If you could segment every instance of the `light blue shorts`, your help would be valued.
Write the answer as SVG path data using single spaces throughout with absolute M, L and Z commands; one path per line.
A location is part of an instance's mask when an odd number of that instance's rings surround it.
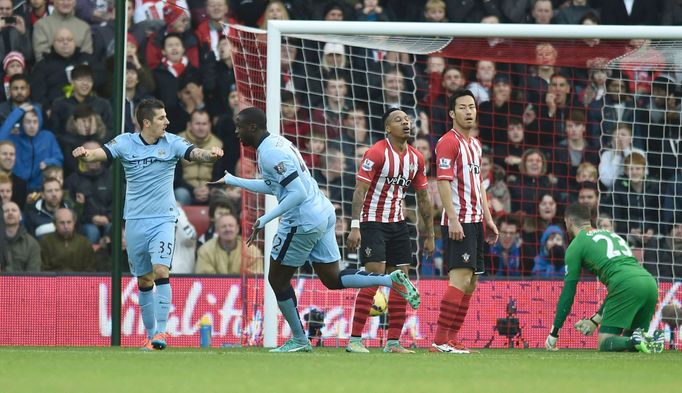
M 282 226 L 281 224 L 274 239 L 271 253 L 271 257 L 275 260 L 286 266 L 297 267 L 303 266 L 307 260 L 314 263 L 333 263 L 341 260 L 338 244 L 336 240 L 335 231 L 336 218 L 334 214 L 330 214 L 327 222 L 308 232 L 301 232 L 296 229 L 299 227 Z
M 175 241 L 175 231 L 176 219 L 172 218 L 165 218 L 161 219 L 136 219 L 126 220 L 125 233 L 126 245 L 130 268 L 131 273 L 135 276 L 139 277 L 152 272 L 154 264 L 164 265 L 170 268 L 173 256 Z

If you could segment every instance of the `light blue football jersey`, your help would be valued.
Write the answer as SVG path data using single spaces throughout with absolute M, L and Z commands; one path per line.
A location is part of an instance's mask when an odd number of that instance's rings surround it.
M 124 213 L 124 219 L 166 218 L 171 217 L 175 219 L 178 215 L 173 186 L 176 163 L 183 158 L 188 158 L 190 153 L 194 146 L 185 139 L 176 135 L 166 132 L 155 144 L 151 145 L 146 143 L 142 138 L 140 133 L 126 133 L 119 135 L 107 143 L 103 147 L 110 161 L 116 158 L 120 158 L 124 170 L 127 183 Z
M 317 183 L 311 175 L 298 149 L 288 140 L 282 136 L 268 135 L 261 143 L 257 150 L 259 166 L 262 178 L 270 188 L 280 203 L 288 193 L 286 186 L 297 177 L 302 181 L 306 191 L 306 199 L 298 206 L 284 213 L 279 224 L 292 227 L 296 226 L 305 231 L 309 231 L 328 221 L 329 214 L 334 215 L 334 208 L 331 202 L 322 194 Z

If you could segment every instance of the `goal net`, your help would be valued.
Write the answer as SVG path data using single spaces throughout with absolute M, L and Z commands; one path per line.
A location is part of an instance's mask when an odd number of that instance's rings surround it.
M 563 225 L 562 211 L 572 201 L 587 204 L 593 209 L 595 226 L 611 229 L 627 240 L 636 256 L 660 283 L 661 299 L 652 327 L 665 327 L 659 312 L 664 305 L 680 303 L 675 282 L 682 277 L 682 175 L 678 161 L 680 144 L 680 57 L 674 42 L 638 40 L 470 38 L 319 34 L 281 35 L 279 90 L 267 94 L 279 94 L 279 130 L 273 129 L 297 145 L 320 187 L 337 208 L 337 237 L 344 267 L 358 268 L 358 254 L 346 248 L 357 165 L 368 146 L 385 137 L 381 117 L 388 108 L 399 107 L 412 117 L 413 137 L 410 142 L 425 155 L 437 226 L 442 206 L 436 189 L 434 145 L 453 126 L 446 107 L 447 96 L 462 87 L 472 90 L 478 103 L 478 136 L 485 147 L 481 172 L 501 235 L 498 245 L 485 248 L 486 274 L 481 279 L 459 339 L 471 347 L 543 346 L 564 279 L 563 256 L 569 240 Z M 402 335 L 403 345 L 428 346 L 433 337 L 441 297 L 445 287 L 440 238 L 433 257 L 420 253 L 423 233 L 417 215 L 413 193 L 405 199 L 404 214 L 411 228 L 414 256 L 411 270 L 423 296 L 421 308 L 408 316 Z M 327 291 L 316 279 L 309 265 L 299 270 L 294 283 L 302 318 L 311 335 L 320 338 L 322 345 L 344 345 L 350 334 L 355 290 Z M 265 31 L 226 25 L 232 52 L 240 109 L 251 106 L 266 108 L 267 35 Z M 606 295 L 605 288 L 585 273 L 561 342 L 568 347 L 596 347 L 596 338 L 586 338 L 569 329 L 571 323 L 596 311 Z M 249 275 L 244 334 L 249 344 L 263 345 L 263 277 Z M 263 197 L 243 192 L 241 226 L 246 235 L 266 207 Z M 364 335 L 370 346 L 380 345 L 385 336 L 386 315 L 369 320 Z M 243 148 L 239 169 L 245 177 L 258 176 L 254 151 Z M 291 334 L 280 315 L 276 333 L 278 344 Z

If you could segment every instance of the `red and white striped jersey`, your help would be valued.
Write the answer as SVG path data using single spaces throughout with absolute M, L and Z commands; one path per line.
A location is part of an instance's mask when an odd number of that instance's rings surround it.
M 460 223 L 474 223 L 483 221 L 483 209 L 481 197 L 482 180 L 480 174 L 482 147 L 478 139 L 474 137 L 467 138 L 455 129 L 451 129 L 439 139 L 436 147 L 437 179 L 450 181 L 452 193 L 452 201 Z M 443 210 L 441 225 L 447 225 L 448 221 L 447 213 Z
M 386 138 L 376 143 L 367 151 L 363 157 L 361 165 L 357 172 L 356 181 L 361 181 L 369 184 L 370 186 L 364 200 L 360 222 L 371 222 L 392 223 L 404 220 L 402 209 L 402 205 L 407 189 L 411 183 L 415 190 L 422 190 L 427 188 L 427 179 L 425 173 L 424 157 L 418 150 L 408 144 L 406 150 L 402 153 L 396 152 Z

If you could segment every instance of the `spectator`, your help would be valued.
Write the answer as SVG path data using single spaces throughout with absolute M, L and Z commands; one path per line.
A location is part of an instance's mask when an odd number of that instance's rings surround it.
M 659 75 L 654 81 L 648 107 L 649 119 L 644 125 L 649 127 L 645 135 L 637 135 L 636 146 L 640 140 L 646 145 L 643 149 L 647 152 L 647 160 L 653 176 L 666 179 L 672 176 L 674 171 L 682 162 L 678 156 L 682 145 L 678 142 L 682 139 L 680 113 L 682 109 L 677 91 L 677 85 L 673 77 L 669 75 Z
M 590 126 L 590 138 L 593 140 L 601 140 L 601 146 L 610 146 L 612 142 L 612 138 L 618 124 L 624 123 L 630 125 L 632 130 L 633 142 L 633 146 L 640 148 L 644 148 L 644 136 L 646 132 L 640 130 L 646 127 L 640 123 L 644 122 L 645 111 L 636 108 L 631 94 L 628 94 L 627 82 L 621 78 L 621 74 L 616 73 L 606 81 L 606 92 L 602 98 L 594 100 L 588 107 L 588 123 Z
M 50 119 L 52 128 L 57 135 L 61 135 L 65 133 L 66 124 L 75 108 L 80 104 L 85 104 L 89 105 L 105 124 L 107 134 L 105 138 L 109 139 L 113 125 L 113 111 L 109 101 L 99 97 L 93 92 L 93 87 L 94 77 L 93 70 L 88 64 L 82 64 L 74 67 L 71 73 L 71 78 L 73 86 L 73 92 L 72 96 L 59 98 L 54 101 L 52 105 Z
M 174 112 L 167 114 L 171 123 L 166 130 L 175 133 L 185 130 L 188 124 L 191 120 L 190 118 L 192 113 L 197 110 L 207 111 L 212 117 L 212 113 L 209 110 L 202 83 L 198 75 L 186 74 L 179 79 L 177 98 L 178 96 L 178 106 Z M 219 113 L 225 112 L 220 109 Z
M 602 18 L 603 24 L 608 25 L 658 25 L 659 2 L 655 2 L 640 0 L 624 1 L 626 0 L 600 0 L 601 7 L 600 11 Z
M 205 163 L 194 161 L 181 160 L 181 165 L 177 166 L 175 186 L 175 191 L 176 199 L 183 204 L 208 204 L 209 198 L 209 189 L 206 183 L 213 180 L 213 163 Z M 187 130 L 178 134 L 196 147 L 210 150 L 214 147 L 222 148 L 223 144 L 211 131 L 212 124 L 210 115 L 204 110 L 198 109 L 192 112 L 191 118 Z
M 247 248 L 245 256 L 242 252 L 242 240 L 240 235 L 238 219 L 232 214 L 226 214 L 217 218 L 216 225 L 218 236 L 208 241 L 199 248 L 197 261 L 195 271 L 196 274 L 262 274 L 263 268 L 263 257 L 259 250 L 252 246 Z
M 4 272 L 37 272 L 41 270 L 41 257 L 40 246 L 34 237 L 28 234 L 21 222 L 22 218 L 21 211 L 18 205 L 13 202 L 5 202 L 2 204 L 5 226 L 5 230 L 0 234 L 6 242 L 9 257 L 8 264 L 2 266 Z
M 523 80 L 521 88 L 518 95 L 521 101 L 526 101 L 535 108 L 539 107 L 548 90 L 552 76 L 559 70 L 555 66 L 558 56 L 558 52 L 552 44 L 547 42 L 536 44 L 535 53 L 535 58 L 536 66 L 528 69 L 526 78 Z M 525 96 L 525 100 L 521 99 Z
M 197 38 L 190 29 L 190 17 L 185 11 L 178 7 L 168 4 L 163 9 L 163 17 L 166 24 L 161 29 L 151 34 L 148 39 L 145 51 L 145 57 L 147 64 L 150 69 L 154 69 L 164 64 L 163 58 L 168 58 L 168 54 L 164 52 L 167 37 L 172 34 L 178 38 L 182 45 L 184 53 L 187 57 L 186 61 L 194 67 L 199 69 L 199 42 Z
M 596 184 L 599 178 L 599 174 L 597 168 L 594 164 L 588 162 L 584 162 L 579 165 L 577 169 L 576 177 L 575 179 L 578 184 L 584 182 L 588 181 Z
M 565 125 L 570 113 L 575 107 L 579 107 L 578 103 L 574 101 L 571 93 L 572 89 L 567 76 L 562 74 L 553 74 L 550 80 L 550 85 L 545 97 L 545 103 L 540 108 L 540 130 L 545 134 L 540 137 L 551 142 L 555 147 L 566 134 Z
M 141 82 L 140 84 L 140 76 L 149 70 L 137 68 L 133 63 L 128 63 L 126 67 L 125 92 L 124 117 L 124 132 L 135 132 L 139 130 L 135 119 L 134 118 L 135 108 L 143 99 L 152 97 L 146 92 L 146 90 Z M 153 77 L 152 79 L 152 86 L 153 84 Z
M 0 204 L 12 201 L 12 189 L 13 187 L 11 178 L 7 175 L 3 173 L 0 173 Z
M 599 229 L 603 229 L 612 232 L 614 231 L 613 220 L 610 214 L 609 214 L 605 212 L 599 212 L 599 214 L 596 223 L 596 228 Z
M 26 8 L 26 18 L 25 22 L 27 29 L 27 37 L 32 37 L 33 33 L 34 25 L 40 20 L 47 17 L 49 15 L 54 12 L 54 6 L 47 0 L 29 0 L 25 6 Z
M 238 217 L 238 210 L 230 199 L 221 195 L 213 193 L 209 202 L 209 225 L 205 233 L 199 235 L 197 242 L 197 249 L 207 241 L 216 237 L 217 237 L 216 225 L 215 224 L 218 218 L 227 214 L 232 214 L 236 217 Z
M 56 228 L 55 232 L 45 235 L 40 241 L 42 260 L 42 271 L 71 272 L 91 272 L 96 270 L 96 266 L 93 248 L 87 238 L 75 232 L 76 218 L 75 213 L 67 208 L 60 208 L 55 211 L 53 224 Z
M 91 141 L 103 144 L 106 139 L 106 127 L 100 116 L 87 104 L 81 103 L 74 108 L 71 115 L 66 123 L 66 129 L 64 134 L 58 136 L 62 151 L 69 152 L 86 142 Z M 79 163 L 70 153 L 65 156 L 64 167 L 67 176 L 77 171 Z
M 311 132 L 309 123 L 304 120 L 305 116 L 304 111 L 299 111 L 295 94 L 287 90 L 281 90 L 281 113 L 282 135 L 291 141 L 302 153 L 304 159 L 309 167 L 312 167 L 309 154 L 303 153 L 309 150 Z
M 19 75 L 24 73 L 26 69 L 26 65 L 24 57 L 20 52 L 9 52 L 4 58 L 3 63 L 2 74 L 3 88 L 0 94 L 0 101 L 5 101 L 11 98 L 10 85 L 11 78 L 16 75 Z M 0 18 L 0 24 L 2 21 Z
M 155 96 L 162 100 L 169 111 L 170 114 L 179 107 L 178 94 L 180 90 L 181 78 L 189 78 L 190 81 L 198 75 L 198 71 L 189 61 L 185 53 L 185 48 L 181 36 L 175 33 L 168 33 L 163 40 L 163 57 L 160 64 L 152 70 L 157 89 Z M 184 125 L 175 125 L 181 127 Z
M 489 200 L 489 205 L 494 216 L 501 216 L 511 212 L 511 196 L 506 181 L 506 175 L 503 168 L 493 164 L 492 158 L 488 153 L 483 153 L 481 163 L 481 175 L 483 179 L 482 185 L 486 188 L 487 195 Z
M 584 162 L 588 162 L 598 166 L 599 162 L 598 150 L 589 145 L 585 137 L 585 115 L 583 111 L 578 110 L 574 110 L 568 116 L 565 127 L 566 133 L 566 138 L 561 141 L 553 150 L 553 164 L 552 173 L 556 178 L 558 191 L 572 195 L 576 187 L 575 179 L 578 166 Z M 564 203 L 566 198 L 561 198 Z
M 10 52 L 17 52 L 21 54 L 25 60 L 32 63 L 33 59 L 33 51 L 27 30 L 26 24 L 23 17 L 19 15 L 15 15 L 13 11 L 13 4 L 12 0 L 0 0 L 0 58 L 5 58 Z
M 488 1 L 460 0 L 456 1 L 450 0 L 446 0 L 447 8 L 447 14 L 449 22 L 456 22 L 477 23 L 486 15 L 501 15 L 498 6 L 499 1 Z
M 632 146 L 632 129 L 630 125 L 626 123 L 619 123 L 615 129 L 615 134 L 611 141 L 611 146 L 602 151 L 599 163 L 599 173 L 601 183 L 609 189 L 612 189 L 616 181 L 623 176 L 624 172 L 623 159 L 634 151 L 646 158 L 646 153 L 642 150 Z
M 34 97 L 39 97 L 42 108 L 51 108 L 52 102 L 58 98 L 63 97 L 65 91 L 71 91 L 71 72 L 76 65 L 87 63 L 94 71 L 92 72 L 95 90 L 104 84 L 106 73 L 101 64 L 93 59 L 91 55 L 83 52 L 75 45 L 73 33 L 64 27 L 56 31 L 51 52 L 46 54 L 36 65 L 31 73 L 31 84 Z
M 522 141 L 529 145 L 537 145 L 537 132 L 524 134 L 524 109 L 521 103 L 512 101 L 512 85 L 508 75 L 502 74 L 496 74 L 493 80 L 491 100 L 481 103 L 479 107 L 479 125 L 481 132 L 481 140 L 485 145 L 497 147 L 505 145 L 504 141 L 509 142 L 508 135 L 512 122 L 515 128 L 520 127 Z
M 338 203 L 342 205 L 344 214 L 350 217 L 352 197 L 354 186 L 354 178 L 352 172 L 346 171 L 345 156 L 341 151 L 333 149 L 328 149 L 326 156 L 322 161 L 324 165 L 319 169 L 313 170 L 313 176 L 321 189 L 326 191 L 326 194 L 333 203 Z
M 528 16 L 530 15 L 534 0 L 503 0 L 501 6 L 502 12 L 506 19 L 513 23 L 528 23 Z
M 18 74 L 11 77 L 8 84 L 9 92 L 9 98 L 7 101 L 0 103 L 0 124 L 4 123 L 7 118 L 14 109 L 25 103 L 30 103 L 35 107 L 39 107 L 37 103 L 30 101 L 31 90 L 28 78 L 25 74 Z
M 97 0 L 77 0 L 76 8 L 75 9 L 77 17 L 88 23 L 92 26 L 96 26 L 114 20 L 114 2 L 106 0 L 105 1 Z
M 532 23 L 539 24 L 551 24 L 554 15 L 552 0 L 535 0 L 532 6 L 531 16 L 532 18 Z
M 483 60 L 478 60 L 476 67 L 476 81 L 473 81 L 467 85 L 467 89 L 471 90 L 474 95 L 476 101 L 479 105 L 484 102 L 489 101 L 494 78 L 496 74 L 495 63 L 491 61 Z
M 547 175 L 547 161 L 544 154 L 539 149 L 532 148 L 525 151 L 521 157 L 520 172 L 519 176 L 509 176 L 508 181 L 508 185 L 511 196 L 511 211 L 523 211 L 527 212 L 534 211 L 536 205 L 542 195 L 546 193 L 551 193 L 554 188 Z
M 500 277 L 515 277 L 522 276 L 529 269 L 523 264 L 522 253 L 522 240 L 519 234 L 520 224 L 517 218 L 512 216 L 504 216 L 498 220 L 499 237 L 496 243 L 490 247 L 490 254 L 491 261 L 489 265 L 490 274 Z
M 625 173 L 625 178 L 618 180 L 614 186 L 611 203 L 605 203 L 606 206 L 612 206 L 616 232 L 627 238 L 629 243 L 635 247 L 640 247 L 648 243 L 650 239 L 659 232 L 660 217 L 659 202 L 660 191 L 659 184 L 654 180 L 647 179 L 647 162 L 645 157 L 637 152 L 633 152 L 624 159 Z
M 448 22 L 446 11 L 446 3 L 442 0 L 428 0 L 424 6 L 424 19 L 426 22 L 443 23 Z
M 150 29 L 159 29 L 165 25 L 164 16 L 164 8 L 168 6 L 174 7 L 183 10 L 190 10 L 186 0 L 173 0 L 171 3 L 163 0 L 144 0 L 135 8 L 133 20 L 136 23 L 151 23 Z
M 595 58 L 587 60 L 588 76 L 589 74 L 587 86 L 578 91 L 578 100 L 585 106 L 589 106 L 592 102 L 602 100 L 602 98 L 606 92 L 606 83 L 608 78 L 612 76 L 612 70 L 606 68 L 607 59 L 603 58 Z
M 141 61 L 139 52 L 140 42 L 133 34 L 128 33 L 126 43 L 126 71 L 133 69 L 137 71 L 138 75 L 138 81 L 140 85 L 135 87 L 139 94 L 147 94 L 153 92 L 156 88 L 151 71 L 143 61 Z
M 644 249 L 643 266 L 653 275 L 658 279 L 679 281 L 682 276 L 682 220 L 678 219 L 665 235 L 656 240 L 656 243 L 652 244 Z
M 99 272 L 112 272 L 113 253 L 112 240 L 111 235 L 107 236 L 103 236 L 100 240 L 99 246 L 95 251 L 95 256 L 96 270 Z M 127 250 L 127 245 L 125 239 L 125 231 L 124 229 L 121 238 L 121 249 L 122 253 L 121 264 L 121 272 L 126 273 L 130 273 L 130 268 Z
M 25 103 L 12 111 L 0 129 L 0 140 L 10 139 L 17 148 L 17 164 L 14 170 L 17 175 L 27 182 L 28 191 L 34 191 L 40 188 L 42 181 L 42 175 L 41 170 L 50 165 L 63 166 L 63 156 L 54 134 L 50 131 L 43 129 L 42 116 L 38 108 L 34 108 L 31 104 Z
M 89 162 L 79 161 L 78 170 L 70 175 L 65 182 L 65 188 L 70 194 L 85 201 L 80 222 L 82 232 L 92 244 L 98 244 L 102 236 L 108 235 L 111 229 L 113 206 L 113 178 L 108 168 L 100 162 Z M 88 141 L 81 145 L 88 149 L 95 149 L 100 148 L 101 144 L 95 141 Z
M 55 232 L 55 228 L 53 220 L 56 210 L 60 208 L 67 208 L 71 207 L 64 201 L 64 193 L 62 184 L 59 180 L 52 178 L 48 178 L 43 182 L 42 197 L 36 201 L 37 202 L 26 209 L 24 216 L 24 224 L 31 235 L 38 239 L 49 233 Z
M 331 73 L 325 77 L 324 84 L 324 99 L 322 105 L 311 110 L 311 122 L 313 132 L 322 134 L 329 140 L 334 140 L 338 138 L 341 127 L 341 115 L 349 110 L 348 99 L 347 75 L 343 74 Z
M 432 85 L 429 88 L 433 90 L 442 88 L 442 93 L 438 94 L 435 99 L 431 104 L 430 109 L 430 113 L 432 137 L 434 141 L 441 137 L 444 133 L 450 129 L 452 120 L 450 118 L 446 110 L 448 97 L 456 91 L 461 89 L 466 85 L 466 81 L 460 69 L 453 66 L 447 66 L 442 72 L 442 79 L 439 87 Z
M 520 165 L 522 161 L 522 153 L 533 146 L 526 142 L 524 126 L 520 118 L 510 118 L 507 128 L 507 135 L 505 139 L 495 141 L 498 143 L 493 144 L 494 148 L 494 158 L 495 164 L 503 168 L 506 174 L 517 176 L 520 174 Z
M 59 31 L 65 29 L 71 32 L 71 38 L 75 44 L 83 53 L 93 54 L 93 44 L 90 26 L 82 20 L 75 16 L 75 12 L 76 0 L 54 0 L 54 12 L 47 16 L 37 21 L 34 26 L 33 35 L 33 48 L 36 61 L 42 60 L 50 51 L 50 45 L 57 41 Z
M 580 24 L 583 17 L 588 13 L 595 13 L 594 9 L 587 5 L 588 1 L 586 0 L 569 0 L 568 6 L 558 9 L 554 15 L 554 23 L 561 24 Z
M 229 39 L 224 36 L 220 36 L 218 43 L 218 61 L 207 61 L 202 71 L 203 78 L 204 91 L 207 92 L 210 98 L 207 103 L 209 112 L 213 114 L 222 114 L 227 110 L 231 110 L 229 100 L 230 94 L 234 89 L 234 96 L 236 96 L 235 74 L 232 61 L 231 46 Z M 235 85 L 235 89 L 231 88 Z
M 262 20 L 263 20 L 259 27 L 264 30 L 268 29 L 267 28 L 267 22 L 270 20 L 289 20 L 289 14 L 283 2 L 279 0 L 270 0 L 264 11 Z
M 544 232 L 541 239 L 541 248 L 539 253 L 535 258 L 532 272 L 534 276 L 541 277 L 559 278 L 564 276 L 565 272 L 564 258 L 565 250 L 564 231 L 558 225 L 550 225 Z
M 0 173 L 8 176 L 12 184 L 12 201 L 18 204 L 21 209 L 24 209 L 28 194 L 26 181 L 19 177 L 13 172 L 16 162 L 16 148 L 13 142 L 9 140 L 0 140 Z
M 342 116 L 342 132 L 339 139 L 340 148 L 346 158 L 346 168 L 351 171 L 355 172 L 354 159 L 354 151 L 360 146 L 369 146 L 370 144 L 366 112 L 362 107 L 358 106 L 352 108 Z
M 381 7 L 378 0 L 364 0 L 358 4 L 357 20 L 360 21 L 378 22 L 389 21 L 389 19 L 385 13 L 383 7 Z
M 197 245 L 197 234 L 196 230 L 178 202 L 178 210 L 179 214 L 175 232 L 175 243 L 172 262 L 173 274 L 194 274 Z
M 558 207 L 557 202 L 551 193 L 545 192 L 540 196 L 538 201 L 535 205 L 532 210 L 526 210 L 527 214 L 523 222 L 522 234 L 524 242 L 524 247 L 528 248 L 526 255 L 537 255 L 540 249 L 542 235 L 547 228 L 551 225 L 562 225 L 561 221 L 558 216 Z
M 229 9 L 227 0 L 206 0 L 205 4 L 208 18 L 200 23 L 196 28 L 195 34 L 198 39 L 201 48 L 206 47 L 214 53 L 216 59 L 219 60 L 221 55 L 219 47 L 219 42 L 225 35 L 224 28 L 221 23 L 228 23 L 228 13 Z
M 579 184 L 578 187 L 578 196 L 577 200 L 579 204 L 587 206 L 590 210 L 594 219 L 598 213 L 600 197 L 598 188 L 596 183 L 587 181 Z

